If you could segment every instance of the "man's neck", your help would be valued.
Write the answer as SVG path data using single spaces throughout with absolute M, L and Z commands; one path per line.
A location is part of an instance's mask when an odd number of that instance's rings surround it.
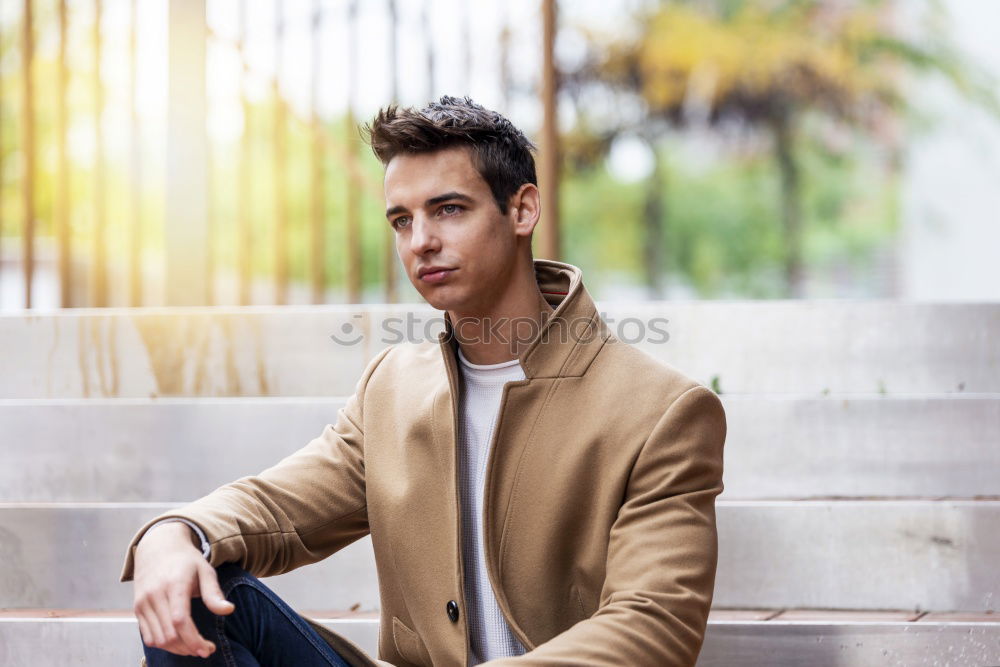
M 473 364 L 496 364 L 517 358 L 535 340 L 554 308 L 545 300 L 531 272 L 530 284 L 510 292 L 511 297 L 495 307 L 489 314 L 473 316 L 449 311 L 449 315 L 456 326 L 455 335 L 465 358 Z

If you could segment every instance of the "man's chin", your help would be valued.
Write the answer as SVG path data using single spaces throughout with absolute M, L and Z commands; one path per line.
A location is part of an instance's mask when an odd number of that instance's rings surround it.
M 437 310 L 443 310 L 457 309 L 458 304 L 456 299 L 450 298 L 439 290 L 422 290 L 418 289 L 423 299 L 433 308 Z

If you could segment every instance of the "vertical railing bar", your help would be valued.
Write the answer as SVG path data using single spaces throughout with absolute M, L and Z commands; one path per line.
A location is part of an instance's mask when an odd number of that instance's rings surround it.
M 558 83 L 554 53 L 557 16 L 556 0 L 542 0 L 543 26 L 543 77 L 542 86 L 543 120 L 541 135 L 539 180 L 541 192 L 541 205 L 543 218 L 541 226 L 541 257 L 548 259 L 559 260 L 560 256 L 559 219 L 559 149 L 557 119 L 557 106 Z
M 508 13 L 505 5 L 501 5 L 501 9 L 503 16 L 501 23 L 501 29 L 499 37 L 499 56 L 501 95 L 502 104 L 504 113 L 509 113 L 510 109 L 510 96 L 512 85 L 512 79 L 510 65 L 510 48 L 512 37 L 512 30 Z
M 426 102 L 431 102 L 434 98 L 436 89 L 435 76 L 435 63 L 434 42 L 432 34 L 429 7 L 431 0 L 424 0 L 421 7 L 421 29 L 424 36 L 427 73 L 427 87 Z
M 35 208 L 34 204 L 35 186 L 34 179 L 35 163 L 34 108 L 34 92 L 32 71 L 34 59 L 34 37 L 32 0 L 24 0 L 22 21 L 23 131 L 24 174 L 22 191 L 24 200 L 23 251 L 24 299 L 25 308 L 31 308 L 34 267 Z
M 94 125 L 95 141 L 94 172 L 94 214 L 93 237 L 93 277 L 91 305 L 97 307 L 107 306 L 107 264 L 105 192 L 105 165 L 103 124 L 104 106 L 104 96 L 103 83 L 101 78 L 103 46 L 101 28 L 103 9 L 102 0 L 94 0 L 93 53 L 93 90 L 95 109 Z
M 205 306 L 207 215 L 207 178 L 206 69 L 206 0 L 173 0 L 167 4 L 168 73 L 165 212 L 167 222 L 163 231 L 166 273 L 164 283 L 166 304 L 170 306 Z
M 313 0 L 313 7 L 311 25 L 311 66 L 310 99 L 312 140 L 311 145 L 311 190 L 310 263 L 310 272 L 312 291 L 312 303 L 317 304 L 325 303 L 325 256 L 326 248 L 325 227 L 324 157 L 325 144 L 322 138 L 323 129 L 321 116 L 319 112 L 320 76 L 320 65 L 322 61 L 322 49 L 321 34 L 323 18 L 322 0 Z
M 460 24 L 459 30 L 460 38 L 460 89 L 462 95 L 470 95 L 471 73 L 471 56 L 470 21 L 468 4 L 469 0 L 459 0 L 460 16 L 459 14 Z
M 215 186 L 216 181 L 215 172 L 216 164 L 212 138 L 206 125 L 205 131 L 206 186 L 205 191 L 206 200 L 205 213 L 205 278 L 203 287 L 204 293 L 204 303 L 210 306 L 215 304 L 216 290 L 216 271 L 217 263 L 216 251 L 218 246 L 217 239 L 219 232 L 217 209 L 218 205 L 218 196 Z M 202 39 L 205 47 L 206 67 L 210 48 L 212 44 L 210 39 L 211 31 L 206 18 Z M 208 106 L 209 101 L 206 87 L 205 101 L 206 115 L 206 124 L 209 111 Z
M 389 24 L 389 38 L 388 43 L 391 91 L 390 91 L 392 103 L 399 103 L 399 74 L 397 45 L 398 41 L 398 9 L 396 0 L 388 0 Z M 395 246 L 395 233 L 389 225 L 382 225 L 385 251 L 384 266 L 385 297 L 386 303 L 396 303 L 398 299 L 396 280 L 396 266 L 397 256 Z
M 388 54 L 390 82 L 390 98 L 393 103 L 397 103 L 399 98 L 398 54 L 398 46 L 397 42 L 398 34 L 398 8 L 396 0 L 387 0 L 387 9 L 389 20 L 389 37 L 387 46 Z
M 246 44 L 248 32 L 248 0 L 239 0 L 239 29 L 238 48 L 241 67 L 240 91 L 243 114 L 243 134 L 241 140 L 239 163 L 237 214 L 235 229 L 238 252 L 238 301 L 241 306 L 251 304 L 252 258 L 252 227 L 250 216 L 253 209 L 249 202 L 252 158 L 251 107 L 247 94 L 248 64 L 246 54 Z
M 282 305 L 288 303 L 288 235 L 286 171 L 286 125 L 281 85 L 285 23 L 282 8 L 282 0 L 275 0 L 275 53 L 273 87 L 274 104 L 273 133 L 273 175 L 275 218 L 275 302 Z
M 3 203 L 5 164 L 4 155 L 4 151 L 0 149 L 0 288 L 2 288 L 4 267 L 3 246 L 3 232 L 4 228 Z M 0 127 L 3 127 L 5 120 L 5 106 L 0 102 Z M 0 100 L 4 100 L 4 92 L 3 77 L 0 75 Z M 2 307 L 3 300 L 0 296 L 0 307 Z M 0 294 L 2 294 L 2 289 L 0 289 Z
M 349 180 L 345 200 L 348 263 L 347 267 L 348 303 L 361 303 L 362 275 L 361 242 L 358 200 L 355 187 Z M 345 123 L 345 148 L 347 155 L 347 167 L 349 171 L 357 168 L 355 147 L 356 139 L 354 112 L 356 89 L 356 57 L 357 0 L 349 0 L 348 5 L 347 36 L 347 56 L 345 60 L 347 67 L 347 109 Z
M 130 80 L 129 85 L 130 133 L 130 208 L 129 241 L 130 272 L 129 287 L 129 304 L 134 307 L 142 305 L 143 283 L 141 254 L 143 237 L 141 207 L 142 183 L 141 173 L 142 163 L 141 139 L 137 106 L 138 67 L 137 62 L 138 0 L 131 0 L 129 43 Z
M 0 149 L 0 288 L 2 288 L 4 267 L 3 244 L 3 232 L 4 228 L 3 203 L 5 164 L 4 155 L 4 151 Z M 5 121 L 5 106 L 0 102 L 0 127 L 2 127 Z M 0 100 L 4 100 L 4 92 L 3 77 L 0 75 Z M 2 306 L 3 300 L 0 296 L 0 306 Z M 0 294 L 2 294 L 2 289 L 0 289 Z
M 68 17 L 67 0 L 59 0 L 58 8 L 59 40 L 57 95 L 57 124 L 56 131 L 57 153 L 57 173 L 55 221 L 58 250 L 58 271 L 61 308 L 72 307 L 71 280 L 71 236 L 69 218 L 71 196 L 69 182 L 69 167 L 67 145 L 68 120 L 67 95 L 69 72 L 67 55 L 68 33 Z

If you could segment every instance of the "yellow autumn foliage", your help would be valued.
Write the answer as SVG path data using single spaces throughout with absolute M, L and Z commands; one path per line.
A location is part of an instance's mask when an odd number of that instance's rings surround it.
M 885 85 L 885 75 L 864 58 L 863 46 L 879 37 L 880 27 L 876 10 L 857 8 L 839 14 L 821 13 L 815 4 L 783 12 L 767 11 L 755 3 L 747 3 L 726 19 L 680 4 L 665 5 L 650 17 L 639 43 L 610 50 L 605 72 L 612 75 L 630 70 L 641 80 L 641 94 L 652 108 L 662 110 L 677 109 L 690 99 L 716 109 L 735 96 L 745 100 L 763 100 L 778 96 L 787 101 L 824 99 L 839 104 L 849 104 Z

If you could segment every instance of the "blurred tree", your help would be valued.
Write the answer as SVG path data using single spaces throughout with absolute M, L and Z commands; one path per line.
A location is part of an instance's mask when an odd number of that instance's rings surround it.
M 767 134 L 780 179 L 783 271 L 787 296 L 803 295 L 803 181 L 798 148 L 807 129 L 802 119 L 811 114 L 887 147 L 893 162 L 898 160 L 897 120 L 908 108 L 903 74 L 920 71 L 936 72 L 967 96 L 1000 113 L 1000 106 L 988 80 L 961 60 L 940 29 L 918 40 L 902 34 L 889 0 L 676 0 L 639 11 L 632 31 L 605 37 L 591 35 L 592 54 L 577 70 L 567 73 L 567 87 L 579 101 L 597 89 L 617 95 L 611 122 L 594 123 L 567 137 L 567 148 L 580 161 L 591 161 L 610 147 L 615 137 L 624 134 L 642 138 L 656 156 L 648 184 L 643 224 L 646 281 L 654 295 L 660 291 L 665 267 L 658 246 L 664 237 L 663 181 L 657 147 L 664 133 L 671 128 L 736 126 Z

